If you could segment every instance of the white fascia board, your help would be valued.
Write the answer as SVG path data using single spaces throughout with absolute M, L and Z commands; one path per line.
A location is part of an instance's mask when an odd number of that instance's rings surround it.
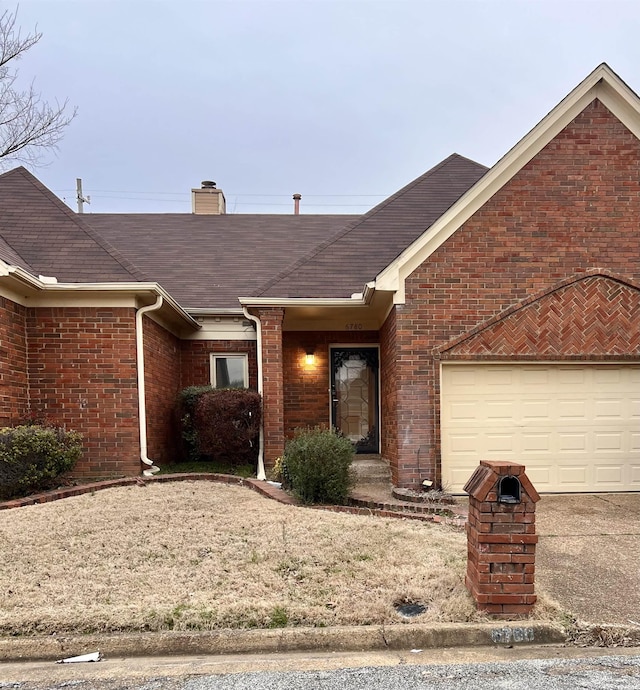
M 288 306 L 295 307 L 351 307 L 368 305 L 371 301 L 376 290 L 376 284 L 374 280 L 365 284 L 361 293 L 356 293 L 354 296 L 346 298 L 272 298 L 250 297 L 238 297 L 240 305 L 248 307 L 255 306 L 255 307 L 264 306 L 284 307 Z
M 404 304 L 404 280 L 450 237 L 521 169 L 551 141 L 590 103 L 597 98 L 636 136 L 640 139 L 640 99 L 606 64 L 601 64 L 548 114 L 420 237 L 400 254 L 396 259 L 376 277 L 375 285 L 378 290 L 395 290 L 394 303 Z
M 288 307 L 360 307 L 367 304 L 364 294 L 362 297 L 355 298 L 335 298 L 331 299 L 313 298 L 260 298 L 242 297 L 238 298 L 241 305 L 249 307 Z
M 7 271 L 6 275 L 10 276 L 27 285 L 37 292 L 53 293 L 57 292 L 64 293 L 86 293 L 91 292 L 102 293 L 109 292 L 119 294 L 127 294 L 138 295 L 142 293 L 149 293 L 155 296 L 162 296 L 164 301 L 182 320 L 195 329 L 199 329 L 200 325 L 170 296 L 162 286 L 157 283 L 131 282 L 97 283 L 51 283 L 42 281 L 20 267 L 14 266 L 9 266 L 5 264 Z M 0 266 L 0 277 L 4 275 Z
M 195 317 L 200 316 L 239 316 L 243 318 L 244 314 L 241 308 L 185 308 L 185 311 L 190 315 Z

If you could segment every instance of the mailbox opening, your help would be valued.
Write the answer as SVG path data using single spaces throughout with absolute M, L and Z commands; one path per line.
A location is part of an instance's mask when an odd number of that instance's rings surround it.
M 516 504 L 521 502 L 521 485 L 519 479 L 514 476 L 506 476 L 500 479 L 498 487 L 498 502 L 508 504 Z

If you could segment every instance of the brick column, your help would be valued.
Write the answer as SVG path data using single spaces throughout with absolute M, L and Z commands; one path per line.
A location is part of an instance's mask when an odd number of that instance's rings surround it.
M 534 593 L 535 549 L 538 537 L 535 533 L 535 505 L 540 497 L 524 472 L 525 467 L 519 464 L 503 462 L 482 461 L 463 489 L 469 493 L 469 517 L 467 525 L 468 559 L 465 584 L 477 603 L 478 609 L 486 612 L 497 618 L 515 618 L 528 614 L 537 599 Z M 519 502 L 511 503 L 499 502 L 499 485 L 503 477 L 517 478 L 520 486 Z
M 264 458 L 266 467 L 272 467 L 276 458 L 282 455 L 284 451 L 284 419 L 283 386 L 282 324 L 284 316 L 284 308 L 263 308 L 256 311 L 261 321 L 262 335 L 263 393 L 264 447 Z

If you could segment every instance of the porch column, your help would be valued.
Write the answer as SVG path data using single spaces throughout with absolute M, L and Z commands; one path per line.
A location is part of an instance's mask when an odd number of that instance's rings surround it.
M 282 326 L 284 315 L 284 308 L 263 308 L 256 310 L 261 322 L 262 334 L 263 380 L 263 411 L 264 433 L 264 459 L 266 467 L 273 467 L 276 458 L 283 455 L 284 449 L 284 421 L 283 376 Z

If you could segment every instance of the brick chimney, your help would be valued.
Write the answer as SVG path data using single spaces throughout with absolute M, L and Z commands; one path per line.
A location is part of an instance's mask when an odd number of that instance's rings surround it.
M 192 189 L 192 213 L 197 214 L 203 214 L 218 215 L 226 213 L 226 203 L 223 191 L 216 188 L 216 182 L 206 180 L 201 182 L 201 188 L 197 189 Z

